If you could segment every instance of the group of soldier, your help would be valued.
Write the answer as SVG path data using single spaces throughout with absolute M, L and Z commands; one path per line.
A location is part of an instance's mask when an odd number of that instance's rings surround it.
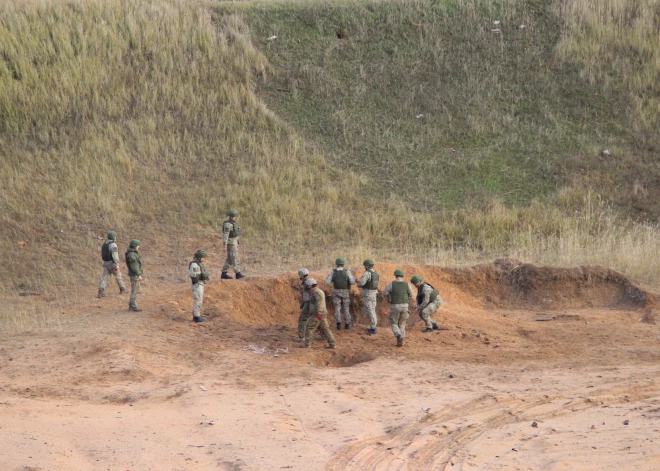
M 298 336 L 295 340 L 302 343 L 302 347 L 309 347 L 317 330 L 327 341 L 326 348 L 335 349 L 336 343 L 329 326 L 324 292 L 319 287 L 316 279 L 309 277 L 309 269 L 303 268 L 298 271 L 298 276 L 301 282 L 300 292 L 301 294 L 300 313 L 298 321 Z M 409 283 L 404 280 L 405 272 L 399 268 L 393 272 L 395 279 L 387 284 L 383 291 L 383 295 L 390 303 L 390 324 L 398 347 L 403 347 L 409 313 L 410 299 L 414 295 Z M 324 281 L 333 288 L 332 295 L 337 330 L 342 330 L 342 314 L 344 322 L 343 329 L 351 329 L 351 318 L 349 302 L 350 286 L 357 283 L 350 272 L 345 267 L 345 260 L 340 257 L 335 260 L 336 266 Z M 442 300 L 437 290 L 419 275 L 415 275 L 409 280 L 417 289 L 415 309 L 425 324 L 424 333 L 429 333 L 440 328 L 431 316 L 441 304 Z M 377 294 L 379 275 L 374 269 L 374 262 L 368 259 L 363 262 L 365 271 L 357 282 L 362 291 L 363 308 L 370 324 L 365 334 L 372 335 L 377 334 L 378 321 L 376 313 Z
M 337 331 L 342 329 L 342 315 L 344 329 L 351 329 L 352 322 L 350 310 L 350 287 L 357 284 L 361 288 L 364 311 L 369 321 L 368 336 L 377 334 L 378 321 L 376 310 L 379 275 L 374 269 L 374 262 L 368 259 L 363 262 L 364 272 L 357 282 L 349 270 L 345 268 L 345 260 L 340 257 L 335 260 L 335 266 L 324 282 L 333 289 L 332 293 Z M 309 347 L 317 330 L 327 341 L 326 348 L 335 348 L 336 344 L 328 322 L 325 294 L 318 286 L 316 279 L 309 277 L 309 270 L 303 268 L 298 271 L 301 297 L 297 341 L 301 342 L 301 347 Z M 387 284 L 382 294 L 390 303 L 390 321 L 397 347 L 403 347 L 409 313 L 410 298 L 414 297 L 411 286 L 404 278 L 403 270 L 397 269 L 393 272 L 395 279 Z M 227 273 L 231 266 L 237 279 L 245 278 L 241 272 L 238 257 L 238 246 L 240 242 L 240 227 L 237 221 L 238 211 L 230 209 L 222 226 L 222 250 L 227 254 L 220 279 L 234 279 Z M 443 302 L 437 290 L 418 275 L 413 275 L 410 281 L 417 289 L 416 310 L 425 324 L 424 334 L 440 328 L 431 316 Z M 115 276 L 121 294 L 127 293 L 119 267 L 119 259 L 116 232 L 110 231 L 101 250 L 103 270 L 98 292 L 98 298 L 106 297 L 105 290 L 109 276 Z M 193 298 L 193 322 L 203 322 L 207 319 L 202 314 L 202 309 L 205 283 L 210 279 L 203 264 L 207 254 L 201 249 L 196 251 L 188 268 Z M 132 239 L 124 256 L 131 285 L 128 310 L 134 312 L 142 311 L 137 302 L 143 271 L 142 261 L 139 254 L 140 240 Z

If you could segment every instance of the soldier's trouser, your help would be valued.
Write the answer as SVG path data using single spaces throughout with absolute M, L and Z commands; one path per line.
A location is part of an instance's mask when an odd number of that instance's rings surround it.
M 238 251 L 237 244 L 227 244 L 227 256 L 222 269 L 223 272 L 227 272 L 229 268 L 233 266 L 234 272 L 236 273 L 240 273 L 240 269 L 238 257 Z
M 405 337 L 406 327 L 407 321 L 409 317 L 408 304 L 392 304 L 390 311 L 390 320 L 393 333 L 396 337 Z
M 193 299 L 193 317 L 200 317 L 203 303 L 204 291 L 204 284 L 200 283 L 193 284 L 191 283 Z
M 339 290 L 333 290 L 332 297 L 335 310 L 335 319 L 337 323 L 341 322 L 341 315 L 343 310 L 344 318 L 344 322 L 347 324 L 351 324 L 351 316 L 349 307 L 350 303 L 350 297 L 349 290 L 345 289 Z
M 317 329 L 327 341 L 329 346 L 336 346 L 335 340 L 329 327 L 327 320 L 327 313 L 322 313 L 321 319 L 318 319 L 315 314 L 309 317 L 303 342 L 303 346 L 309 346 Z
M 138 276 L 131 276 L 130 281 L 131 289 L 129 301 L 129 307 L 138 307 L 137 302 L 137 296 L 140 292 L 140 281 Z
M 305 337 L 306 327 L 307 323 L 309 319 L 309 302 L 305 301 L 301 309 L 300 308 L 300 313 L 298 321 L 298 337 L 302 339 Z
M 370 329 L 376 329 L 377 325 L 376 305 L 377 301 L 377 290 L 362 289 L 364 311 L 366 315 L 370 322 Z
M 431 319 L 431 315 L 436 311 L 442 302 L 442 300 L 439 295 L 434 302 L 429 304 L 421 310 L 418 310 L 419 317 L 425 322 L 427 328 L 432 328 L 434 323 L 433 319 Z
M 114 270 L 115 264 L 113 261 L 103 261 L 103 271 L 101 279 L 99 286 L 99 290 L 105 290 L 107 283 L 108 277 L 114 276 L 116 279 L 118 285 L 121 289 L 125 289 L 125 286 L 123 282 L 121 272 L 118 270 Z

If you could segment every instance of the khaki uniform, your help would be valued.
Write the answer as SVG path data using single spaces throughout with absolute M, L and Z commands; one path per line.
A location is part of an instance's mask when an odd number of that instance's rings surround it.
M 189 275 L 191 279 L 191 287 L 193 298 L 193 317 L 200 317 L 203 304 L 203 302 L 205 283 L 209 278 L 201 261 L 194 259 L 189 266 Z
M 240 273 L 240 266 L 238 256 L 238 251 L 240 228 L 237 221 L 232 221 L 229 217 L 223 224 L 223 247 L 226 247 L 227 251 L 227 256 L 222 269 L 222 272 L 227 272 L 231 266 L 233 268 L 235 273 Z
M 310 344 L 317 329 L 328 342 L 328 346 L 333 347 L 336 345 L 334 338 L 330 330 L 327 320 L 327 312 L 324 292 L 317 287 L 310 291 L 310 295 L 309 312 L 310 316 L 307 324 L 305 336 L 303 342 L 303 346 L 308 347 Z
M 442 303 L 442 299 L 439 294 L 434 301 L 430 301 L 431 295 L 435 289 L 427 283 L 422 282 L 421 293 L 418 291 L 417 308 L 419 317 L 425 322 L 426 328 L 431 329 L 436 325 L 435 321 L 430 317 L 435 312 Z
M 412 290 L 409 284 L 402 280 L 396 280 L 387 284 L 382 294 L 390 301 L 390 318 L 391 326 L 394 336 L 398 338 L 405 338 L 407 320 L 409 317 L 409 304 L 408 300 L 413 294 Z M 394 283 L 405 283 L 407 289 L 403 298 L 399 300 L 391 300 Z M 399 302 L 405 300 L 405 302 Z
M 351 324 L 350 301 L 350 288 L 345 289 L 336 287 L 336 272 L 346 272 L 349 286 L 355 284 L 355 280 L 350 271 L 342 267 L 339 267 L 331 271 L 325 281 L 327 285 L 333 284 L 332 298 L 335 310 L 335 322 L 340 323 L 343 312 L 345 324 Z
M 140 282 L 139 278 L 143 273 L 142 261 L 138 252 L 135 247 L 130 247 L 125 254 L 125 258 L 128 269 L 128 275 L 130 279 L 131 291 L 129 301 L 129 308 L 138 308 L 137 301 L 137 296 L 140 292 Z
M 107 285 L 108 278 L 114 276 L 120 289 L 124 292 L 125 287 L 120 270 L 114 268 L 119 266 L 118 247 L 114 240 L 109 239 L 104 243 L 109 245 L 109 252 L 112 259 L 108 261 L 103 261 L 103 271 L 99 287 L 99 291 L 104 291 Z
M 365 289 L 364 286 L 369 284 L 372 278 L 372 273 L 375 273 L 373 269 L 367 269 L 358 281 L 359 286 L 362 287 L 362 297 L 364 310 L 365 314 L 369 320 L 371 329 L 376 329 L 377 323 L 376 307 L 378 290 L 377 289 Z
M 305 337 L 306 327 L 308 321 L 310 316 L 310 311 L 309 307 L 310 303 L 310 293 L 308 289 L 305 285 L 303 280 L 302 284 L 300 288 L 301 297 L 300 308 L 300 313 L 298 321 L 298 337 L 302 339 Z

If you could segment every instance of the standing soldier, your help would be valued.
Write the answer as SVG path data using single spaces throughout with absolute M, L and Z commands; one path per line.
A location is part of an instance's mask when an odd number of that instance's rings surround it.
M 390 319 L 392 330 L 397 340 L 396 346 L 401 348 L 404 344 L 404 340 L 406 328 L 406 323 L 409 316 L 409 298 L 413 295 L 412 290 L 409 284 L 403 280 L 404 272 L 399 268 L 394 271 L 395 280 L 389 283 L 384 289 L 383 294 L 390 303 Z
M 302 347 L 310 347 L 315 333 L 318 329 L 328 342 L 327 348 L 335 349 L 336 345 L 334 338 L 330 330 L 327 320 L 327 312 L 325 300 L 325 295 L 323 291 L 317 287 L 317 281 L 313 278 L 308 278 L 305 282 L 310 295 L 309 310 L 309 319 L 307 323 L 305 335 L 303 341 Z
M 233 279 L 227 272 L 232 265 L 237 279 L 245 278 L 241 273 L 238 257 L 238 249 L 240 232 L 240 228 L 237 221 L 238 213 L 235 209 L 230 209 L 227 214 L 228 218 L 223 224 L 222 228 L 223 230 L 222 240 L 223 244 L 223 252 L 227 252 L 227 257 L 222 269 L 221 279 Z
M 301 294 L 300 309 L 300 313 L 298 321 L 298 336 L 294 341 L 302 341 L 305 336 L 306 325 L 309 318 L 309 313 L 310 295 L 309 290 L 305 282 L 308 278 L 309 274 L 309 270 L 305 268 L 301 268 L 298 272 L 298 276 L 301 282 L 300 292 Z
M 332 297 L 335 310 L 336 329 L 341 330 L 341 319 L 342 309 L 344 315 L 345 329 L 350 329 L 351 325 L 350 302 L 350 285 L 355 284 L 355 280 L 350 272 L 344 268 L 345 263 L 344 258 L 340 257 L 335 260 L 336 268 L 331 271 L 325 282 L 329 286 L 332 282 L 333 290 Z
M 194 258 L 189 265 L 189 275 L 191 279 L 191 286 L 193 297 L 193 322 L 203 322 L 207 319 L 201 315 L 204 293 L 205 282 L 209 279 L 208 275 L 203 264 L 206 253 L 201 249 L 194 253 Z
M 140 292 L 140 282 L 142 278 L 143 271 L 142 262 L 138 251 L 140 246 L 140 240 L 134 239 L 130 241 L 128 250 L 125 254 L 125 259 L 128 269 L 128 275 L 130 279 L 131 291 L 129 301 L 129 311 L 140 312 L 143 310 L 137 306 L 137 296 Z
M 375 263 L 372 260 L 368 259 L 363 262 L 363 264 L 365 271 L 361 278 L 358 280 L 358 284 L 362 289 L 364 311 L 370 322 L 370 326 L 365 333 L 369 335 L 376 334 L 377 322 L 376 309 L 379 275 L 373 268 Z
M 119 268 L 118 248 L 116 242 L 117 233 L 111 230 L 107 235 L 107 239 L 102 246 L 101 252 L 103 264 L 103 271 L 100 283 L 97 297 L 101 298 L 106 296 L 105 289 L 108 277 L 114 276 L 116 280 L 120 290 L 119 294 L 124 294 L 126 291 Z
M 423 281 L 421 276 L 415 274 L 410 280 L 418 290 L 416 300 L 417 304 L 416 308 L 419 316 L 425 323 L 426 328 L 421 331 L 427 333 L 429 333 L 439 329 L 438 324 L 430 317 L 438 308 L 442 302 L 442 300 L 438 292 L 433 286 L 428 283 Z

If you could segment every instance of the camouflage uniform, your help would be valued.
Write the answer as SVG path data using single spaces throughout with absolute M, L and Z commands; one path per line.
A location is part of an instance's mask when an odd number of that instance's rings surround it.
M 128 269 L 128 275 L 130 279 L 131 287 L 131 291 L 129 301 L 129 310 L 134 310 L 139 309 L 137 302 L 137 296 L 140 292 L 140 277 L 143 273 L 143 268 L 141 259 L 137 249 L 134 247 L 129 247 L 128 251 L 125 254 L 125 258 Z
M 422 282 L 418 288 L 417 301 L 417 308 L 419 317 L 424 321 L 427 329 L 437 329 L 438 325 L 434 321 L 431 316 L 438 308 L 443 301 L 437 291 L 429 284 L 425 282 Z M 435 299 L 431 301 L 434 293 L 435 295 Z
M 377 325 L 376 305 L 377 301 L 378 285 L 377 274 L 372 267 L 366 270 L 362 276 L 358 281 L 358 285 L 362 288 L 363 304 L 365 313 L 370 322 L 370 329 L 376 329 Z M 374 283 L 372 283 L 372 278 L 375 278 Z
M 298 336 L 301 340 L 305 337 L 306 326 L 310 316 L 310 293 L 304 282 L 306 280 L 302 280 L 302 283 L 300 289 L 301 296 L 300 309 L 300 313 L 298 321 Z
M 237 221 L 233 221 L 229 217 L 223 224 L 223 234 L 222 238 L 223 242 L 223 247 L 227 248 L 227 256 L 222 269 L 222 272 L 227 272 L 229 268 L 233 266 L 234 272 L 238 274 L 241 272 L 238 257 L 238 251 L 240 228 Z
M 333 289 L 332 298 L 335 310 L 335 320 L 337 324 L 341 324 L 341 315 L 343 310 L 345 324 L 349 327 L 351 323 L 350 304 L 350 285 L 355 284 L 355 280 L 350 271 L 341 266 L 332 270 L 325 281 L 327 285 L 333 284 Z M 345 282 L 340 285 L 337 274 L 341 272 L 345 272 Z M 346 288 L 343 287 L 345 284 Z
M 189 275 L 191 279 L 191 286 L 193 298 L 193 317 L 198 319 L 201 315 L 201 313 L 203 302 L 205 283 L 208 279 L 208 275 L 203 264 L 199 259 L 195 258 L 189 265 Z
M 310 298 L 309 309 L 310 316 L 307 324 L 305 336 L 303 342 L 303 346 L 309 347 L 316 331 L 319 330 L 322 335 L 328 342 L 328 347 L 334 348 L 336 344 L 333 336 L 330 330 L 327 320 L 327 312 L 325 300 L 325 295 L 323 291 L 317 287 L 309 291 Z
M 413 294 L 411 287 L 406 281 L 397 279 L 387 284 L 382 294 L 391 302 L 390 311 L 390 320 L 393 333 L 397 339 L 403 339 L 405 336 L 407 319 L 409 318 L 409 304 L 408 300 Z
M 99 286 L 99 294 L 102 294 L 106 287 L 107 283 L 108 277 L 114 276 L 120 289 L 120 293 L 122 293 L 126 290 L 119 267 L 118 247 L 114 239 L 109 239 L 103 244 L 108 246 L 105 250 L 109 254 L 105 257 L 110 259 L 108 260 L 103 260 L 103 271 L 101 280 Z M 104 249 L 102 250 L 102 258 L 103 256 Z

